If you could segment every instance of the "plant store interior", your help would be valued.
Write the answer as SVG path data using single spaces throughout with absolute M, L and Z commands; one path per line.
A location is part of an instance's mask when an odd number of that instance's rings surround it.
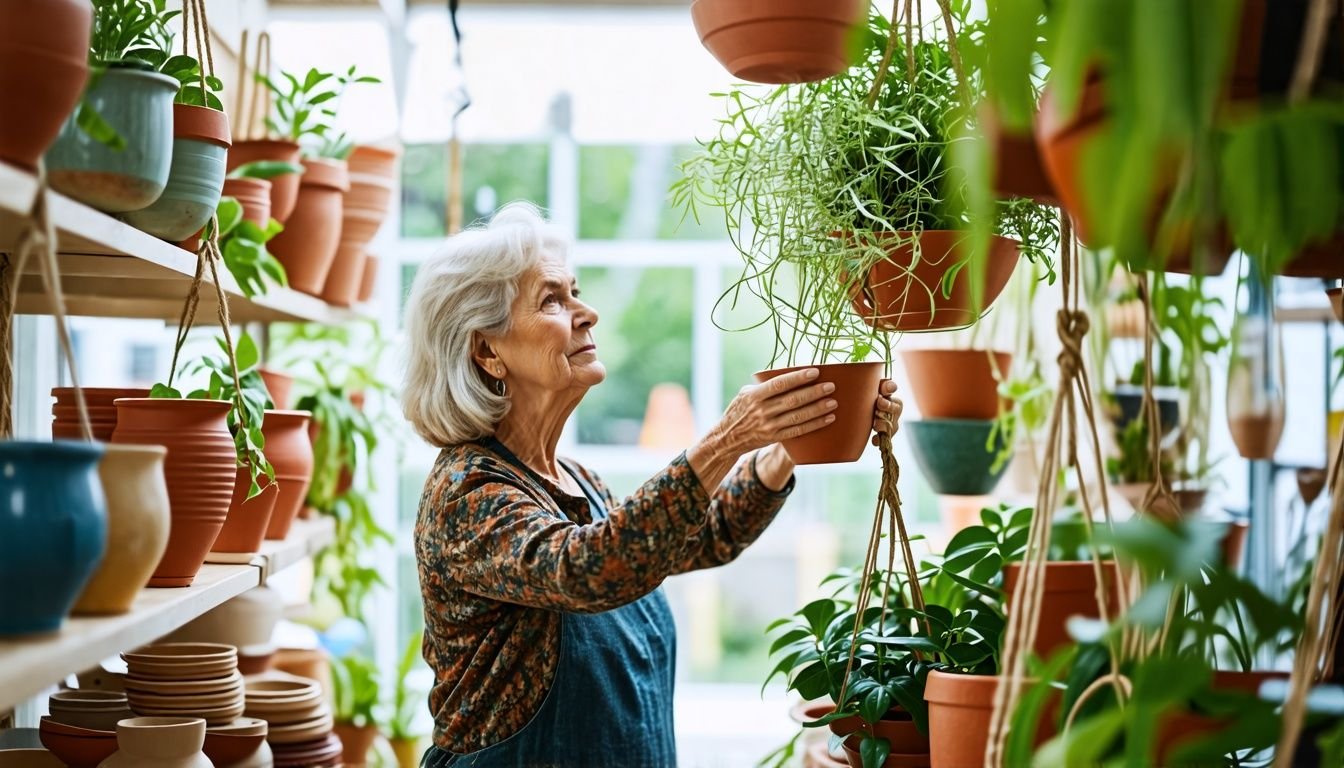
M 1344 19 L 1339 0 L 893 0 L 0 0 L 0 740 L 0 767 L 549 765 L 713 768 L 1344 765 Z M 607 484 L 611 517 L 586 522 L 534 506 L 576 541 L 638 520 L 675 518 L 681 495 L 633 502 L 715 440 L 744 408 L 781 409 L 812 368 L 834 402 L 835 420 L 781 425 L 711 498 L 697 485 L 691 530 L 732 548 L 732 556 L 649 581 L 671 610 L 668 626 L 636 628 L 674 644 L 660 674 L 670 717 L 653 722 L 609 704 L 621 727 L 583 718 L 551 740 L 541 695 L 487 702 L 482 722 L 469 720 L 461 666 L 493 645 L 444 657 L 442 595 L 490 595 L 424 558 L 455 446 L 427 441 L 408 401 L 408 362 L 423 336 L 426 289 L 468 229 L 483 230 L 514 200 L 536 205 L 567 269 L 600 322 L 574 321 L 606 371 L 559 429 L 555 450 Z M 566 702 L 551 666 L 497 660 L 489 673 Z M 498 614 L 573 624 L 582 611 L 500 597 Z M 602 656 L 618 676 L 645 674 L 605 645 L 562 653 L 561 671 Z M 741 534 L 737 495 L 770 499 L 772 519 Z M 499 571 L 530 578 L 537 554 L 501 550 Z M 501 378 L 488 396 L 509 403 L 519 385 Z

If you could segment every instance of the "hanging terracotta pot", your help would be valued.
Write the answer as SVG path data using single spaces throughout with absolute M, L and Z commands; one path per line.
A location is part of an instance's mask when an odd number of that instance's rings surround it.
M 1282 270 L 1281 275 L 1293 277 L 1316 278 L 1331 280 L 1344 278 L 1344 233 L 1337 233 L 1333 238 L 1307 247 L 1294 256 Z
M 106 555 L 74 605 L 74 614 L 114 614 L 128 611 L 163 555 L 168 542 L 171 515 L 167 487 L 164 477 L 164 461 L 168 450 L 162 446 L 110 444 L 98 466 L 101 485 L 107 501 L 108 521 Z
M 342 761 L 345 766 L 360 766 L 366 764 L 369 752 L 380 734 L 377 725 L 371 724 L 360 726 L 356 726 L 350 723 L 336 722 L 331 730 L 340 740 L 342 744 Z
M 0 0 L 0 114 L 6 116 L 0 122 L 0 160 L 36 171 L 37 161 L 54 141 L 67 117 L 75 110 L 88 78 L 87 62 L 92 21 L 92 7 L 84 0 L 51 0 L 37 4 L 29 0 Z
M 907 332 L 944 330 L 972 325 L 1001 293 L 1018 262 L 1018 242 L 992 235 L 984 268 L 981 300 L 977 305 L 972 294 L 972 269 L 962 267 L 968 258 L 966 233 L 946 230 L 926 230 L 918 233 L 908 232 L 884 233 L 881 239 L 887 247 L 887 257 L 872 266 L 862 283 L 850 287 L 853 308 L 867 324 L 882 330 Z M 943 281 L 948 272 L 958 268 L 949 295 L 943 296 Z
M 995 109 L 984 103 L 979 111 L 980 129 L 992 152 L 993 186 L 997 196 L 1007 198 L 1019 197 L 1031 199 L 1046 205 L 1059 205 L 1058 199 L 1047 175 L 1034 137 L 1031 132 L 1019 133 L 1006 128 L 1002 123 Z
M 303 505 L 312 477 L 314 458 L 313 450 L 309 435 L 310 413 L 306 411 L 267 410 L 263 428 L 267 457 L 274 466 L 279 492 L 265 535 L 266 539 L 284 539 Z
M 97 388 L 81 387 L 95 440 L 109 443 L 117 422 L 117 411 L 114 401 L 119 398 L 140 398 L 149 396 L 149 390 L 138 388 Z M 50 391 L 55 400 L 53 407 L 52 435 L 54 439 L 66 439 L 77 440 L 82 438 L 76 401 L 73 387 L 55 387 Z
M 215 214 L 224 184 L 226 159 L 232 138 L 227 116 L 224 112 L 201 106 L 173 104 L 173 137 L 171 165 L 166 188 L 156 201 L 146 208 L 122 214 L 118 217 L 135 227 L 155 236 L 173 242 L 183 241 L 201 230 Z
M 919 731 L 910 715 L 899 707 L 894 707 L 871 726 L 858 717 L 847 717 L 830 724 L 831 732 L 846 737 L 843 743 L 843 751 L 851 768 L 865 768 L 859 751 L 863 736 L 870 733 L 876 737 L 886 740 L 889 748 L 888 758 L 882 763 L 883 768 L 925 768 L 931 764 L 929 737 Z
M 104 448 L 98 444 L 66 441 L 52 442 L 0 441 L 0 583 L 10 587 L 0 590 L 0 636 L 56 632 L 104 555 L 108 516 L 96 472 Z
M 271 181 L 265 179 L 245 178 L 226 178 L 223 185 L 222 195 L 235 198 L 243 208 L 243 219 L 251 222 L 264 229 L 269 223 L 271 216 Z
M 227 161 L 227 167 L 230 172 L 244 164 L 261 161 L 274 161 L 298 164 L 301 150 L 297 143 L 289 141 L 262 139 L 235 142 L 230 150 Z M 296 203 L 300 184 L 300 175 L 292 173 L 274 177 L 269 180 L 271 187 L 271 216 L 282 223 L 286 222 L 293 211 Z
M 223 400 L 153 399 L 118 399 L 118 424 L 112 438 L 113 443 L 163 445 L 169 449 L 164 470 L 167 483 L 171 514 L 168 546 L 148 582 L 151 587 L 189 587 L 224 523 L 234 490 L 237 471 L 237 453 L 225 419 L 232 404 Z
M 360 303 L 368 302 L 372 297 L 376 284 L 379 259 L 374 254 L 366 254 L 364 265 L 364 269 L 357 298 Z
M 754 82 L 781 84 L 818 81 L 847 70 L 861 50 L 868 4 L 857 0 L 838 0 L 822 3 L 811 0 L 775 0 L 769 4 L 746 0 L 694 0 L 691 5 L 691 17 L 702 44 L 735 77 Z
M 913 349 L 901 351 L 901 356 L 920 415 L 924 418 L 947 418 L 991 420 L 997 418 L 1001 408 L 1005 410 L 1012 408 L 1012 402 L 998 396 L 998 378 L 1008 377 L 1012 358 L 1010 353 L 968 349 Z
M 342 222 L 343 194 L 350 186 L 345 162 L 320 158 L 304 158 L 302 162 L 305 169 L 300 185 L 298 201 L 292 214 L 285 222 L 285 229 L 268 243 L 268 248 L 285 268 L 290 287 L 311 295 L 320 296 L 338 248 Z
M 1071 615 L 1094 619 L 1101 618 L 1097 602 L 1097 580 L 1094 564 L 1090 561 L 1046 562 L 1044 574 L 1043 595 L 1034 651 L 1041 658 L 1046 658 L 1057 649 L 1072 642 L 1067 631 L 1067 622 Z M 1114 561 L 1106 561 L 1101 566 L 1104 581 L 1108 617 L 1113 620 L 1120 614 L 1121 605 L 1117 591 L 1118 572 Z M 1003 588 L 1007 609 L 1011 610 L 1012 595 L 1022 574 L 1021 563 L 1004 565 L 1004 579 Z
M 202 752 L 206 730 L 206 721 L 200 718 L 178 717 L 137 717 L 124 720 L 116 724 L 118 751 L 101 764 L 98 768 L 213 768 L 213 764 Z
M 836 417 L 834 422 L 808 434 L 783 442 L 785 449 L 796 464 L 814 464 L 848 462 L 856 461 L 862 453 L 872 432 L 873 415 L 883 368 L 880 362 L 866 363 L 849 363 L 791 367 L 757 372 L 754 376 L 757 382 L 764 382 L 783 374 L 809 367 L 816 367 L 821 372 L 815 383 L 834 383 L 835 389 L 829 397 L 836 400 L 838 405 L 831 413 Z
M 994 699 L 1000 680 L 1000 676 L 955 674 L 934 670 L 927 677 L 924 696 L 929 705 L 928 720 L 931 761 L 932 768 L 964 768 L 983 765 L 988 739 Z M 1058 711 L 1059 699 L 1057 691 L 1046 705 L 1047 716 L 1041 718 L 1034 742 L 1038 747 L 1053 737 L 1055 717 L 1050 710 Z
M 268 482 L 264 475 L 258 476 L 258 482 L 263 485 L 262 492 L 250 499 L 246 497 L 250 487 L 247 468 L 239 466 L 237 471 L 233 494 L 225 521 L 206 558 L 206 562 L 225 563 L 249 563 L 259 550 L 273 513 L 279 492 L 278 482 Z
M 1001 434 L 997 435 L 994 449 L 988 446 L 994 423 L 989 420 L 949 419 L 922 419 L 901 422 L 910 437 L 909 443 L 922 473 L 937 494 L 978 496 L 991 493 L 1006 470 L 1008 462 L 994 470 L 995 458 L 1006 438 Z

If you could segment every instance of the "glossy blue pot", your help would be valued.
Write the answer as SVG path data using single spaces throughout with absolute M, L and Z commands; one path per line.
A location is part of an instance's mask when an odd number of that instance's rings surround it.
M 106 503 L 96 469 L 105 449 L 99 444 L 70 441 L 40 442 L 0 441 L 0 586 L 0 635 L 17 635 L 56 631 L 102 558 L 106 543 Z

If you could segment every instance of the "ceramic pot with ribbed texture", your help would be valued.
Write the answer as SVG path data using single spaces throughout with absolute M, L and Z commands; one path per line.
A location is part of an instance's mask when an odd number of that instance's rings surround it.
M 128 611 L 165 551 L 169 537 L 170 513 L 167 485 L 164 476 L 164 463 L 168 449 L 155 445 L 109 444 L 99 465 L 101 485 L 107 500 L 108 524 L 106 555 L 74 606 L 76 614 L 114 614 Z
M 68 116 L 73 112 L 88 78 L 87 60 L 92 22 L 92 9 L 87 0 L 47 0 L 38 4 L 28 0 L 0 0 L 0 115 L 0 160 L 34 171 L 39 159 L 56 138 Z
M 98 768 L 214 768 L 213 764 L 202 752 L 206 729 L 206 721 L 200 718 L 178 717 L 139 717 L 123 720 L 117 724 L 118 751 L 102 763 Z
M 350 185 L 345 162 L 320 158 L 305 158 L 302 162 L 305 170 L 300 183 L 298 200 L 293 212 L 285 223 L 285 229 L 268 243 L 268 248 L 285 268 L 290 287 L 320 297 L 340 243 L 344 194 Z
M 358 146 L 348 159 L 350 186 L 344 197 L 340 244 L 322 293 L 322 298 L 332 305 L 347 307 L 356 302 L 364 275 L 364 267 L 367 256 L 366 249 L 385 219 L 397 184 L 397 151 L 369 146 Z
M 104 555 L 107 531 L 106 503 L 97 476 L 97 465 L 104 451 L 100 444 L 66 441 L 50 442 L 0 441 L 0 586 L 0 636 L 56 632 Z
M 228 178 L 223 182 L 222 195 L 236 199 L 242 207 L 243 219 L 251 222 L 264 229 L 269 223 L 271 215 L 271 182 L 265 179 L 245 178 Z
M 94 78 L 84 98 L 118 133 L 127 144 L 122 150 L 114 149 L 92 138 L 77 125 L 73 114 L 65 123 L 56 141 L 46 153 L 45 161 L 51 188 L 105 212 L 137 211 L 154 203 L 164 191 L 168 180 L 173 148 L 173 100 L 179 89 L 178 81 L 163 74 L 123 68 L 109 68 Z
M 246 498 L 251 485 L 247 477 L 248 469 L 240 466 L 237 471 L 233 495 L 225 522 L 207 556 L 207 562 L 224 563 L 249 563 L 259 550 L 273 513 L 279 490 L 278 482 L 269 482 L 263 474 L 258 479 L 258 484 L 264 486 L 259 494 L 250 499 Z
M 376 285 L 379 260 L 374 254 L 366 253 L 363 273 L 357 299 L 361 303 L 369 301 L 372 297 Z
M 241 165 L 259 161 L 276 161 L 298 164 L 300 155 L 300 146 L 295 142 L 265 139 L 240 141 L 234 143 L 229 153 L 227 167 L 230 172 Z M 273 177 L 270 181 L 271 216 L 282 223 L 286 222 L 293 211 L 296 203 L 300 184 L 300 174 L 291 173 Z
M 227 116 L 224 112 L 201 106 L 173 104 L 173 141 L 171 165 L 166 188 L 156 201 L 148 207 L 123 214 L 119 217 L 136 228 L 171 242 L 183 241 L 199 232 L 215 213 L 223 189 L 227 154 L 232 139 Z
M 267 539 L 284 539 L 303 505 L 311 480 L 314 461 L 313 447 L 309 435 L 310 412 L 305 411 L 266 410 L 263 426 L 267 457 L 274 467 L 279 493 L 266 534 Z
M 236 449 L 225 419 L 232 404 L 222 400 L 154 399 L 118 399 L 118 424 L 113 436 L 113 443 L 162 445 L 168 448 L 165 470 L 171 513 L 170 533 L 167 549 L 150 578 L 149 587 L 189 587 L 224 523 L 233 494 L 237 469 Z
M 120 398 L 144 398 L 149 396 L 150 390 L 141 388 L 99 388 L 81 387 L 89 416 L 94 439 L 101 442 L 110 442 L 117 420 L 117 411 L 114 401 Z M 55 387 L 50 391 L 54 398 L 52 430 L 53 439 L 63 439 L 78 440 L 82 438 L 76 401 L 73 387 Z

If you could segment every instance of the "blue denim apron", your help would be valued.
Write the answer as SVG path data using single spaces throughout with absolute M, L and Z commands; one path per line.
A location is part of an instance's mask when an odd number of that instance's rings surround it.
M 552 685 L 537 713 L 522 730 L 495 745 L 461 756 L 431 745 L 421 761 L 421 768 L 674 768 L 676 764 L 673 713 L 675 649 L 675 623 L 661 588 L 630 604 L 597 614 L 561 613 L 559 658 Z M 602 497 L 580 474 L 566 466 L 588 497 L 593 519 L 605 519 L 608 513 Z M 498 441 L 490 438 L 484 444 L 541 484 L 540 479 Z

